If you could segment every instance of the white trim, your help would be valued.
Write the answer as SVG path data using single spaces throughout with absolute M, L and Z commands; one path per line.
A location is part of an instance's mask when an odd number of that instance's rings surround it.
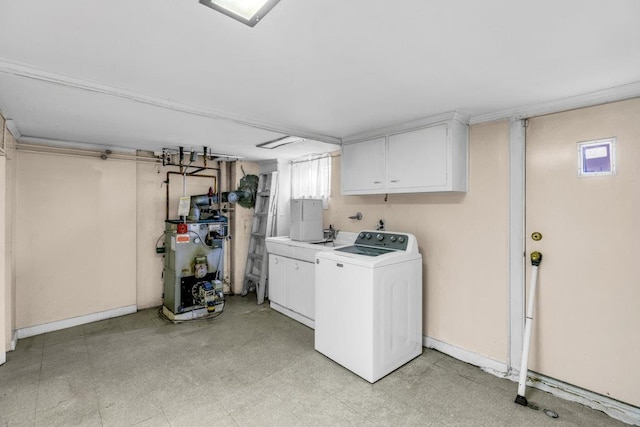
M 462 361 L 479 367 L 485 371 L 499 377 L 505 377 L 507 373 L 507 364 L 503 362 L 492 359 L 487 356 L 480 355 L 465 349 L 443 342 L 431 337 L 423 336 L 423 346 L 429 348 L 434 349 L 451 356 Z
M 536 373 L 529 371 L 528 376 L 527 386 L 541 390 L 568 401 L 576 402 L 603 412 L 609 416 L 627 423 L 640 426 L 640 408 L 636 407 L 570 384 Z M 456 346 L 443 342 L 431 337 L 423 336 L 423 346 L 434 349 L 460 360 L 478 367 L 485 371 L 498 377 L 508 379 L 517 383 L 518 379 L 517 370 L 513 370 L 507 375 L 507 364 Z M 514 398 L 516 391 L 514 386 Z
M 76 317 L 39 325 L 18 329 L 17 334 L 18 339 L 21 339 L 54 331 L 68 328 L 97 321 L 121 316 L 134 313 L 138 310 L 136 304 L 123 307 Z
M 601 90 L 548 102 L 536 104 L 474 116 L 470 118 L 469 123 L 471 125 L 480 123 L 500 120 L 512 118 L 528 118 L 565 111 L 629 99 L 637 97 L 640 97 L 640 81 L 628 84 Z
M 13 331 L 10 346 L 11 351 L 14 351 L 16 348 L 18 339 L 18 335 L 17 331 Z
M 12 135 L 16 141 L 20 139 L 22 136 L 14 120 L 10 119 L 6 119 L 5 122 L 6 127 Z
M 6 363 L 6 353 L 4 351 L 0 351 L 0 365 Z
M 293 311 L 278 304 L 274 302 L 270 301 L 270 308 L 295 320 L 312 329 L 315 329 L 315 324 L 314 320 L 308 318 Z
M 518 369 L 521 363 L 522 354 L 525 311 L 525 221 L 525 156 L 526 128 L 523 120 L 511 119 L 509 123 L 509 274 L 508 297 L 508 356 L 507 365 L 509 370 Z
M 552 394 L 566 400 L 582 404 L 596 410 L 601 411 L 611 417 L 629 424 L 640 426 L 640 408 L 624 403 L 603 395 L 551 378 L 544 375 L 529 371 L 527 378 L 527 387 L 532 387 Z M 512 374 L 507 378 L 517 383 L 518 379 L 517 374 Z
M 236 115 L 175 102 L 168 100 L 144 95 L 131 91 L 72 77 L 44 71 L 25 64 L 20 64 L 0 58 L 0 72 L 11 75 L 86 91 L 114 97 L 192 115 L 231 122 L 264 130 L 281 133 L 288 135 L 294 135 L 299 137 L 337 145 L 341 144 L 340 138 L 318 134 L 298 129 L 287 128 L 266 122 L 259 121 Z

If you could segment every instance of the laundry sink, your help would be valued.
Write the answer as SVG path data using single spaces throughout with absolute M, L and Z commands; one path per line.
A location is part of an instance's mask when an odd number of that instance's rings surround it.
M 353 245 L 359 233 L 343 232 L 338 231 L 335 238 L 331 240 L 322 241 L 316 242 L 310 242 L 311 244 L 332 247 L 340 247 L 349 245 Z
M 336 248 L 354 244 L 358 233 L 343 232 L 339 231 L 333 241 L 311 242 L 305 242 L 295 241 L 286 236 L 274 237 L 270 237 L 265 240 L 268 253 L 314 263 L 315 255 L 318 251 L 333 250 Z

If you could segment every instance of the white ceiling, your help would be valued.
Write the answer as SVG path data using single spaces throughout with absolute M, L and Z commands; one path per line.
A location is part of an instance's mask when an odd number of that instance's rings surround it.
M 23 142 L 69 141 L 108 146 L 157 150 L 182 146 L 188 149 L 206 146 L 214 152 L 238 155 L 249 159 L 290 158 L 338 149 L 341 138 L 454 110 L 480 117 L 640 82 L 640 2 L 636 0 L 526 0 L 406 0 L 391 2 L 376 0 L 283 0 L 253 29 L 202 5 L 196 0 L 24 1 L 0 0 L 0 109 L 20 133 Z M 255 148 L 256 144 L 290 134 L 309 138 L 304 142 L 270 150 Z

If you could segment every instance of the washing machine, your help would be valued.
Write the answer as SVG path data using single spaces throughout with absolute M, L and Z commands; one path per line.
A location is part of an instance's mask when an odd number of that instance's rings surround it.
M 373 383 L 418 356 L 422 353 L 422 259 L 415 236 L 405 233 L 366 230 L 359 233 L 354 245 L 316 253 L 315 262 L 315 349 L 366 380 Z

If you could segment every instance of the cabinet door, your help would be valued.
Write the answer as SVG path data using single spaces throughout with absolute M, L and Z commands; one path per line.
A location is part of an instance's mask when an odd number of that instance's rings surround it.
M 447 125 L 440 125 L 389 136 L 387 164 L 387 186 L 389 190 L 406 191 L 416 190 L 429 191 L 429 186 L 434 191 L 447 189 L 448 179 L 448 158 Z
M 293 259 L 287 259 L 287 308 L 300 314 L 312 319 L 314 318 L 315 304 L 315 268 L 313 263 L 300 261 Z
M 300 313 L 311 319 L 315 319 L 315 263 L 301 262 L 300 267 L 298 271 L 299 275 L 299 284 L 301 285 L 303 294 L 303 304 Z
M 342 194 L 357 194 L 380 193 L 384 192 L 385 186 L 385 137 L 380 137 L 375 139 L 351 144 L 344 145 L 342 149 L 341 170 L 341 174 Z
M 286 307 L 286 272 L 285 268 L 286 262 L 286 258 L 271 254 L 269 256 L 269 271 L 268 294 L 269 300 Z

